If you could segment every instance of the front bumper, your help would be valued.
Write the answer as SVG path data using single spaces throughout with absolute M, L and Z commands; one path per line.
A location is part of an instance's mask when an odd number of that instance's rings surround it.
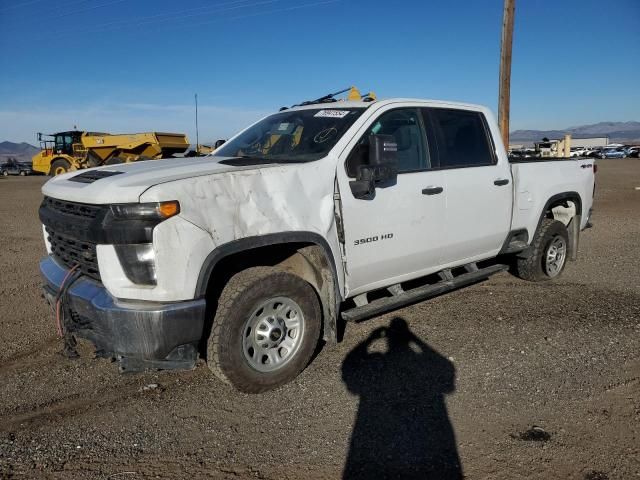
M 149 368 L 167 369 L 176 368 L 192 368 L 197 358 L 197 348 L 203 333 L 206 303 L 204 299 L 167 303 L 121 300 L 112 297 L 101 283 L 83 276 L 76 280 L 68 290 L 68 300 L 72 314 L 64 320 L 64 331 L 91 341 L 96 346 L 96 355 L 115 358 L 119 361 L 121 370 L 137 371 Z M 68 270 L 57 263 L 51 255 L 41 260 L 40 268 L 44 281 L 45 296 L 52 305 Z

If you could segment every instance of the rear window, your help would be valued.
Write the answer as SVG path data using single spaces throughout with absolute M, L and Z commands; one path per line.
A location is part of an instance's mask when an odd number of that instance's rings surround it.
M 454 168 L 492 165 L 496 162 L 483 114 L 479 112 L 451 109 L 428 108 L 424 109 L 425 119 L 432 128 L 436 138 L 439 164 L 439 168 Z

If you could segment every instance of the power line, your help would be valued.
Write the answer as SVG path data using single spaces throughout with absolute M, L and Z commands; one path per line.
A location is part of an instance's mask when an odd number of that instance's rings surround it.
M 22 2 L 24 3 L 10 5 L 10 6 L 1 10 L 0 11 L 1 12 L 3 12 L 14 9 L 19 8 L 44 1 L 45 0 L 30 0 L 32 1 Z
M 57 35 L 49 35 L 38 40 L 48 40 L 70 36 L 77 37 L 87 34 L 102 33 L 134 26 L 150 25 L 169 21 L 229 12 L 233 10 L 272 4 L 281 0 L 263 0 L 259 1 L 245 0 L 234 0 L 216 5 L 215 10 L 211 10 L 212 6 L 197 7 L 180 11 L 181 15 L 176 15 L 170 12 L 141 17 L 136 19 L 111 22 L 95 25 L 90 29 L 84 30 L 62 31 Z M 237 20 L 259 16 L 285 12 L 340 2 L 342 0 L 324 0 L 321 1 L 291 6 L 283 8 L 250 13 L 193 23 L 178 25 L 173 26 L 177 28 L 186 26 L 195 27 L 218 23 L 222 21 Z M 207 8 L 199 13 L 192 13 Z M 163 19 L 168 15 L 173 15 Z
M 113 1 L 98 5 L 95 5 L 81 9 L 61 14 L 51 18 L 56 19 L 89 11 L 96 9 L 105 7 L 124 2 L 126 0 L 115 0 Z
M 194 24 L 190 24 L 189 27 L 197 26 L 201 26 L 205 25 L 219 22 L 223 20 L 225 21 L 242 19 L 264 15 L 267 15 L 306 8 L 310 7 L 317 6 L 325 5 L 335 3 L 342 1 L 343 0 L 325 0 L 322 1 L 299 5 L 278 9 L 266 11 L 247 14 L 233 17 L 228 17 L 221 20 L 216 20 L 210 21 Z
M 42 9 L 38 9 L 36 18 L 32 15 L 27 15 L 25 11 L 25 16 L 21 18 L 27 20 L 31 21 L 41 19 L 44 17 L 48 17 L 45 19 L 49 20 L 48 14 L 51 12 L 57 12 L 61 10 L 77 4 L 81 4 L 93 1 L 94 0 L 71 0 L 71 1 L 54 6 L 50 5 L 46 6 Z M 36 0 L 28 3 L 36 3 L 42 0 Z
M 93 25 L 91 29 L 82 30 L 75 30 L 72 32 L 61 32 L 53 37 L 76 36 L 86 34 L 116 30 L 133 26 L 139 27 L 139 26 L 178 20 L 206 15 L 222 13 L 238 9 L 270 4 L 283 0 L 262 0 L 258 1 L 242 0 L 234 0 L 211 6 L 199 7 L 183 10 L 179 12 L 170 12 L 148 16 L 141 17 L 129 20 L 122 20 Z M 196 11 L 201 11 L 198 13 L 192 13 Z
M 234 10 L 241 8 L 260 6 L 274 3 L 283 0 L 260 0 L 252 3 L 241 5 L 236 5 L 205 13 L 192 13 L 166 19 L 160 20 L 159 22 L 168 20 L 189 18 L 196 17 L 229 11 Z M 137 23 L 137 25 L 145 25 L 157 22 L 153 21 L 146 21 L 144 22 Z

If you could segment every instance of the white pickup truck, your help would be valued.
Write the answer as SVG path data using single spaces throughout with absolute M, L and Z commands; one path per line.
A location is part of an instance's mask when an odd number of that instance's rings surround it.
M 200 354 L 220 379 L 245 392 L 263 392 L 292 380 L 308 364 L 320 340 L 335 344 L 340 321 L 356 321 L 470 284 L 508 268 L 521 278 L 538 282 L 559 276 L 567 260 L 576 258 L 580 232 L 590 225 L 595 173 L 594 159 L 527 159 L 510 162 L 491 112 L 482 106 L 449 102 L 406 99 L 331 102 L 327 100 L 282 110 L 253 124 L 206 157 L 147 161 L 96 168 L 54 177 L 44 185 L 40 213 L 48 255 L 40 263 L 47 299 L 55 307 L 59 331 L 71 352 L 76 336 L 94 342 L 97 355 L 116 358 L 122 370 L 192 368 Z

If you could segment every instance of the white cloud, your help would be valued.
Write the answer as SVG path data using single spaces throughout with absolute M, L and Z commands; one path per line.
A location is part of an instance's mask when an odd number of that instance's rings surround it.
M 48 110 L 41 109 L 25 110 L 0 110 L 0 141 L 5 140 L 36 144 L 36 132 L 50 133 L 72 129 L 76 126 L 79 130 L 96 131 L 112 133 L 129 133 L 151 131 L 162 131 L 184 133 L 188 135 L 191 142 L 195 144 L 195 114 L 193 105 L 166 105 L 126 103 L 124 104 L 96 104 L 76 109 Z M 199 105 L 198 112 L 200 143 L 210 143 L 219 138 L 227 138 L 270 112 L 229 108 L 209 105 Z

